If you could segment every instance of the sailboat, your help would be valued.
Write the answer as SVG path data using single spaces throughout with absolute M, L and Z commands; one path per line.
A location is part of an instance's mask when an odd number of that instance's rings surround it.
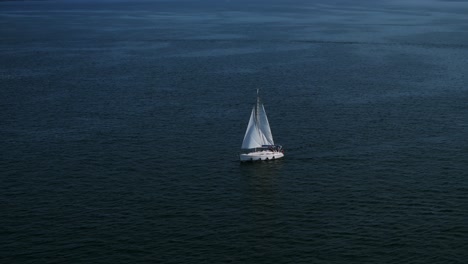
M 281 145 L 275 145 L 264 106 L 261 102 L 258 94 L 259 92 L 257 88 L 257 99 L 256 103 L 253 107 L 243 141 L 241 148 L 242 152 L 240 155 L 240 162 L 249 161 L 274 160 L 284 157 L 284 152 Z

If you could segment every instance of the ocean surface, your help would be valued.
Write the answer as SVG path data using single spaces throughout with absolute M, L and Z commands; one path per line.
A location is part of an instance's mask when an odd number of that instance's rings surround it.
M 77 1 L 0 1 L 0 263 L 404 263 L 468 263 L 468 1 L 364 1 L 233 0 L 229 1 Z M 275 141 L 285 148 L 285 160 L 240 165 L 238 155 L 258 87 L 265 106 Z

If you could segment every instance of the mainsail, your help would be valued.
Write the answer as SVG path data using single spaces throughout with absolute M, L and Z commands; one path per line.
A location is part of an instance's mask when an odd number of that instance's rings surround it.
M 257 104 L 253 107 L 248 125 L 246 131 L 242 145 L 242 149 L 251 149 L 260 147 L 263 145 L 274 145 L 274 143 L 267 116 L 263 105 L 257 96 Z

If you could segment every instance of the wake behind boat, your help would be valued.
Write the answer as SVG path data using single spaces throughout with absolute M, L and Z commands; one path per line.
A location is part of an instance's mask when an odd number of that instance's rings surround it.
M 273 138 L 267 117 L 264 107 L 259 98 L 257 88 L 257 102 L 253 107 L 248 125 L 246 131 L 242 145 L 242 152 L 240 155 L 240 161 L 249 161 L 272 160 L 284 157 L 282 146 L 274 144 Z

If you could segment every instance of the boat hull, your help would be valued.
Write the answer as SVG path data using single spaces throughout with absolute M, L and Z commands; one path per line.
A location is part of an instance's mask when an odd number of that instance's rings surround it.
M 240 154 L 240 160 L 241 162 L 254 161 L 273 160 L 279 159 L 284 157 L 284 155 L 282 152 L 274 151 L 256 151 L 258 152 L 253 152 Z

